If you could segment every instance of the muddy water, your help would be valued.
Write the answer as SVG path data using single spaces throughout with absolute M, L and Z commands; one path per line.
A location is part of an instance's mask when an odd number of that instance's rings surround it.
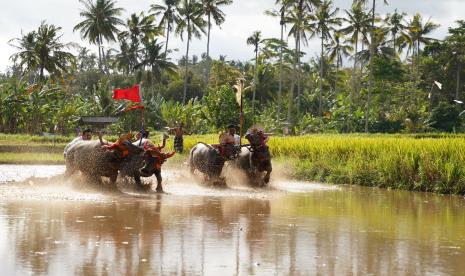
M 426 275 L 459 275 L 465 271 L 465 199 L 455 197 L 373 189 L 338 187 L 276 180 L 271 189 L 257 190 L 237 186 L 223 190 L 212 189 L 195 184 L 181 173 L 167 170 L 165 189 L 169 194 L 157 195 L 126 194 L 78 191 L 69 187 L 67 181 L 39 185 L 37 179 L 28 179 L 24 184 L 8 183 L 0 185 L 0 275 L 36 274 L 63 275 L 77 274 L 92 275 L 164 275 L 171 274 L 204 275 L 348 275 Z M 22 170 L 13 177 L 27 177 L 28 167 L 1 166 L 0 171 L 3 181 L 15 180 L 4 171 Z M 63 170 L 59 167 L 49 167 L 59 173 Z

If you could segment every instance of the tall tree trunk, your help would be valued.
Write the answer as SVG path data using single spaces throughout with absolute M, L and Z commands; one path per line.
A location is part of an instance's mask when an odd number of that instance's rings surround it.
M 169 41 L 169 37 L 171 29 L 171 23 L 169 22 L 168 21 L 167 30 L 166 42 L 165 47 L 165 60 L 167 57 L 168 45 Z
M 284 33 L 284 8 L 281 14 L 281 22 L 280 20 L 281 28 L 281 37 L 280 35 L 281 43 L 280 49 L 279 66 L 279 80 L 278 97 L 278 101 L 277 120 L 279 121 L 281 115 L 282 99 L 282 91 L 283 65 L 283 47 L 284 39 L 283 41 Z
M 291 88 L 289 92 L 288 107 L 287 122 L 289 127 L 291 126 L 292 122 L 292 108 L 294 97 L 294 92 L 296 79 L 293 76 L 292 79 Z M 298 59 L 298 40 L 296 37 L 295 42 L 295 53 L 293 66 L 293 70 L 295 77 L 297 74 L 296 75 L 296 70 Z
M 335 79 L 334 90 L 336 97 L 338 93 L 338 74 L 339 70 L 341 64 L 342 66 L 342 56 L 340 59 L 339 54 L 339 49 L 336 54 L 336 70 Z
M 207 52 L 206 63 L 205 80 L 205 84 L 208 89 L 209 78 L 210 74 L 210 58 L 209 54 L 210 42 L 211 21 L 211 16 L 209 12 L 208 17 L 208 25 L 207 44 Z
M 420 42 L 419 40 L 417 43 L 417 67 L 416 80 L 417 84 L 420 76 L 420 45 L 421 47 Z
M 373 61 L 375 52 L 374 45 L 374 34 L 375 20 L 375 16 L 376 0 L 373 0 L 372 19 L 371 33 L 370 42 L 370 68 L 369 81 L 367 99 L 365 114 L 365 132 L 368 133 L 369 129 L 369 119 L 371 100 L 371 95 L 373 91 L 374 85 L 374 84 Z
M 100 72 L 104 71 L 102 69 L 102 64 L 101 49 L 101 42 L 99 37 L 97 40 L 98 51 L 99 65 L 98 63 L 99 69 Z
M 357 57 L 359 36 L 357 32 L 357 36 L 355 42 L 355 48 L 354 61 L 352 73 L 352 89 L 350 95 L 350 104 L 349 108 L 350 110 L 350 114 L 353 118 L 354 100 L 355 96 L 357 92 L 356 85 L 357 75 L 356 70 L 357 72 L 357 61 L 358 61 Z M 353 131 L 352 130 L 352 123 L 350 119 L 349 121 L 349 132 Z
M 298 56 L 297 62 L 297 66 L 298 70 L 297 75 L 297 96 L 296 109 L 296 113 L 297 117 L 300 113 L 301 93 L 301 67 L 300 58 L 301 46 L 300 35 L 299 33 L 298 43 L 298 47 L 297 58 Z
M 459 95 L 460 89 L 460 77 L 462 66 L 460 62 L 459 61 L 458 66 L 456 80 L 456 88 L 455 99 L 458 101 L 460 101 Z
M 396 37 L 396 32 L 394 32 L 393 35 L 393 48 L 395 53 L 397 53 L 396 44 L 397 44 Z
M 258 62 L 258 43 L 255 47 L 255 59 L 254 78 L 254 85 L 253 89 L 252 108 L 252 112 L 253 120 L 255 123 L 255 102 L 257 87 L 257 80 Z
M 183 105 L 186 103 L 187 91 L 187 86 L 188 70 L 189 56 L 189 52 L 190 40 L 191 36 L 189 31 L 190 27 L 190 23 L 188 23 L 188 36 L 186 52 L 185 69 L 184 83 L 183 94 L 183 98 L 182 103 Z
M 320 66 L 320 72 L 319 97 L 319 108 L 318 112 L 320 117 L 321 118 L 323 114 L 322 109 L 322 104 L 323 98 L 322 100 L 323 94 L 323 75 L 324 73 L 323 68 L 324 64 L 323 59 L 324 53 L 324 39 L 322 34 L 321 39 L 321 47 Z
M 39 80 L 42 81 L 44 80 L 44 67 L 42 64 L 40 67 L 40 71 Z
M 108 67 L 107 65 L 105 53 L 102 45 L 103 39 L 101 35 L 99 35 L 100 47 L 102 54 L 102 72 L 106 72 L 108 71 Z
M 298 117 L 300 112 L 301 82 L 301 68 L 300 57 L 302 30 L 303 11 L 304 5 L 303 7 L 304 1 L 302 0 L 299 1 L 298 12 L 298 25 L 299 27 L 297 31 L 298 36 L 297 37 L 297 49 L 298 47 L 297 56 L 297 65 L 298 69 L 297 76 L 297 93 L 296 110 L 296 114 Z

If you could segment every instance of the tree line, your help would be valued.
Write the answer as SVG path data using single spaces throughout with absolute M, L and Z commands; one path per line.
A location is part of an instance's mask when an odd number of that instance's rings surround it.
M 0 78 L 0 131 L 35 133 L 54 130 L 69 134 L 78 124 L 78 117 L 85 115 L 122 115 L 117 129 L 138 128 L 138 115 L 131 113 L 118 113 L 123 107 L 111 99 L 111 89 L 141 83 L 148 121 L 153 129 L 183 121 L 191 129 L 201 132 L 215 131 L 232 122 L 238 122 L 238 108 L 232 87 L 240 77 L 246 82 L 244 109 L 247 124 L 259 123 L 278 133 L 286 129 L 295 134 L 319 132 L 403 132 L 462 131 L 463 67 L 465 48 L 465 21 L 457 21 L 443 40 L 433 39 L 429 35 L 440 26 L 419 14 L 408 15 L 395 9 L 382 17 L 376 12 L 380 5 L 388 5 L 387 1 L 354 0 L 349 9 L 341 10 L 330 0 L 276 0 L 274 8 L 262 12 L 279 19 L 280 37 L 263 38 L 260 29 L 252 33 L 244 42 L 254 54 L 253 61 L 228 60 L 225 54 L 216 59 L 210 57 L 211 27 L 223 25 L 227 16 L 223 11 L 226 6 L 233 4 L 233 0 L 165 0 L 151 5 L 149 9 L 122 19 L 123 10 L 115 0 L 82 0 L 81 22 L 76 22 L 74 29 L 86 41 L 97 46 L 97 54 L 75 43 L 62 42 L 62 28 L 44 21 L 37 29 L 21 35 L 8 43 L 18 51 L 11 57 L 11 66 Z M 185 44 L 185 55 L 175 64 L 171 58 L 170 37 L 179 36 Z M 189 55 L 192 38 L 205 38 L 205 53 L 200 56 Z M 310 39 L 319 40 L 319 54 L 307 60 L 305 51 Z

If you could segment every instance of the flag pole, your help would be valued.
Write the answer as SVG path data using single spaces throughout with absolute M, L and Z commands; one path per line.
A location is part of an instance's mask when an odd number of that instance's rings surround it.
M 140 113 L 141 119 L 141 131 L 145 131 L 145 124 L 144 109 L 146 108 L 141 108 L 141 115 Z M 143 107 L 143 99 L 142 94 L 143 94 L 142 92 L 141 85 L 139 85 L 140 91 L 141 104 Z
M 243 99 L 242 92 L 244 85 L 244 80 L 242 79 L 240 79 L 240 90 L 241 88 L 240 97 L 240 146 L 242 146 L 243 127 L 244 116 L 243 115 Z

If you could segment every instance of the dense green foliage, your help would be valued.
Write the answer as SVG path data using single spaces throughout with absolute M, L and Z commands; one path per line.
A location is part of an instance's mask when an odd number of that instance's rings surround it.
M 187 124 L 188 129 L 201 133 L 216 132 L 227 124 L 239 122 L 239 110 L 233 87 L 238 78 L 245 78 L 244 109 L 247 125 L 258 122 L 274 133 L 281 133 L 286 125 L 292 133 L 299 134 L 322 132 L 363 132 L 410 133 L 438 131 L 462 131 L 464 127 L 462 102 L 465 98 L 462 92 L 464 83 L 465 21 L 459 21 L 450 27 L 448 36 L 441 41 L 428 37 L 439 26 L 417 14 L 410 16 L 396 11 L 382 18 L 372 12 L 372 1 L 355 1 L 351 9 L 342 12 L 330 1 L 277 0 L 275 9 L 266 13 L 281 19 L 282 38 L 263 38 L 259 30 L 241 43 L 256 55 L 253 61 L 228 61 L 223 55 L 217 60 L 209 56 L 211 24 L 221 25 L 228 17 L 221 9 L 233 2 L 229 0 L 168 0 L 152 5 L 150 10 L 131 15 L 125 20 L 120 18 L 122 11 L 115 0 L 81 0 L 83 8 L 80 13 L 82 21 L 76 22 L 75 31 L 79 31 L 83 39 L 98 46 L 98 55 L 77 45 L 61 41 L 61 28 L 43 22 L 39 27 L 10 42 L 19 51 L 11 57 L 12 65 L 0 78 L 0 132 L 13 133 L 33 133 L 54 132 L 69 134 L 76 132 L 79 117 L 89 115 L 120 116 L 119 123 L 112 127 L 115 132 L 141 128 L 139 111 L 120 112 L 127 103 L 114 101 L 111 97 L 112 89 L 141 84 L 145 108 L 146 127 L 157 129 L 180 122 Z M 170 60 L 169 35 L 179 35 L 186 44 L 186 55 L 175 64 Z M 200 56 L 189 56 L 189 43 L 192 37 L 202 37 L 205 33 L 207 53 Z M 319 57 L 305 60 L 305 44 L 313 37 L 320 40 Z M 116 41 L 117 48 L 113 49 L 106 47 L 105 42 Z M 72 47 L 80 52 L 75 56 L 70 53 Z

